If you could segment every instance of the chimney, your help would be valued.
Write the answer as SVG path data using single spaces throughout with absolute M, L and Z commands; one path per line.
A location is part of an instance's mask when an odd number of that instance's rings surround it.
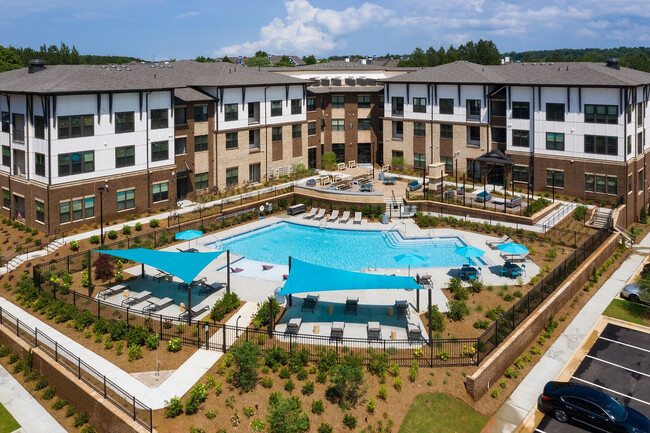
M 33 73 L 46 69 L 46 62 L 45 60 L 37 59 L 33 59 L 28 62 L 29 66 L 28 69 L 28 73 Z
M 605 60 L 605 63 L 607 67 L 617 70 L 620 70 L 619 58 L 610 58 Z
M 361 64 L 365 65 L 367 62 L 366 58 L 362 58 L 364 59 L 361 59 Z
M 350 57 L 346 57 L 344 60 L 344 61 L 349 63 L 350 61 Z

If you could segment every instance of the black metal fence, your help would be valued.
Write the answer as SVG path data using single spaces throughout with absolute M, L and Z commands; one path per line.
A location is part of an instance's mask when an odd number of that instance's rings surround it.
M 31 328 L 14 316 L 0 307 L 0 323 L 32 347 L 40 349 L 84 383 L 93 389 L 139 424 L 153 432 L 152 415 L 153 410 L 124 390 L 115 383 L 89 365 L 57 342 L 36 328 Z

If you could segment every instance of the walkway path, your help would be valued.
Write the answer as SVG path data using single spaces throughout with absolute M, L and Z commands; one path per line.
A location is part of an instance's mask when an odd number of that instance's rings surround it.
M 182 396 L 206 373 L 224 353 L 212 350 L 199 349 L 182 365 L 176 370 L 162 383 L 155 387 L 150 387 L 115 365 L 40 320 L 4 298 L 0 297 L 0 307 L 13 315 L 32 328 L 36 328 L 78 357 L 146 405 L 155 410 L 165 407 L 165 402 L 175 396 Z M 228 320 L 227 325 L 235 326 L 237 316 L 241 316 L 238 326 L 245 327 L 249 325 L 257 308 L 254 303 L 246 303 L 235 316 Z M 161 342 L 160 350 L 165 351 L 165 342 Z M 4 391 L 0 385 L 0 397 Z M 49 433 L 54 432 L 43 429 Z
M 646 236 L 634 249 L 632 253 L 610 277 L 582 309 L 561 335 L 529 373 L 501 407 L 493 416 L 483 431 L 487 433 L 506 432 L 513 432 L 521 423 L 530 411 L 536 407 L 537 399 L 547 382 L 555 379 L 564 366 L 568 362 L 603 312 L 630 278 L 638 272 L 641 265 L 648 255 L 650 244 L 650 236 Z
M 6 408 L 21 426 L 16 432 L 27 433 L 66 433 L 66 431 L 16 379 L 4 368 L 0 365 L 0 401 Z

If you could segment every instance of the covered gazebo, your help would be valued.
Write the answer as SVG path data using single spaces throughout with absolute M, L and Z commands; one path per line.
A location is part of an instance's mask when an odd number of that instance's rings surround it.
M 504 183 L 504 192 L 506 192 L 508 184 L 507 183 L 506 168 L 510 168 L 510 174 L 511 180 L 513 175 L 514 160 L 505 155 L 501 150 L 497 149 L 490 151 L 474 160 L 481 164 L 481 173 L 483 173 L 484 194 L 485 192 L 487 195 L 486 186 L 488 182 L 488 177 L 490 173 L 495 167 L 499 167 L 503 169 Z M 506 210 L 506 200 L 504 200 L 504 213 Z M 486 200 L 482 203 L 486 209 Z M 483 167 L 489 167 L 485 171 Z M 514 193 L 514 181 L 513 183 L 513 195 Z

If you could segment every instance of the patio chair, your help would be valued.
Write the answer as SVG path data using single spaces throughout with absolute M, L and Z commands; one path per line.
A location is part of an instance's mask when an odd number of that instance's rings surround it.
M 512 242 L 512 240 L 509 236 L 505 235 L 504 235 L 499 239 L 494 241 L 490 240 L 486 241 L 486 245 L 490 248 L 494 250 L 498 249 L 498 245 L 500 245 L 506 243 Z
M 407 301 L 396 301 L 395 304 L 398 319 L 403 317 L 406 318 L 410 315 L 408 303 Z
M 327 219 L 328 222 L 332 222 L 336 220 L 337 219 L 339 214 L 339 210 L 333 210 L 332 213 Z
M 305 214 L 303 217 L 303 219 L 309 219 L 313 218 L 316 214 L 318 210 L 318 208 L 312 208 L 309 213 Z
M 317 302 L 319 298 L 319 296 L 309 295 L 304 299 L 301 309 L 301 311 L 308 310 L 314 313 L 314 309 Z
M 362 222 L 362 213 L 360 212 L 355 212 L 353 223 L 354 224 L 361 224 Z
M 236 273 L 242 272 L 244 269 L 237 267 L 233 268 L 232 266 L 230 269 L 231 272 Z
M 430 274 L 422 274 L 424 275 L 420 276 L 420 283 L 423 285 L 430 285 L 432 282 L 432 278 Z
M 199 291 L 199 295 L 206 295 L 210 293 L 210 292 L 217 291 L 222 288 L 225 287 L 225 283 L 217 283 L 219 284 L 214 285 L 216 284 L 208 285 L 209 284 L 202 285 L 201 289 Z
M 515 255 L 504 253 L 502 252 L 500 255 L 502 259 L 512 262 L 518 261 L 519 262 L 524 261 L 526 260 L 529 253 L 519 254 L 521 255 Z
M 136 304 L 145 300 L 152 296 L 151 292 L 147 291 L 137 292 L 131 295 L 129 290 L 124 290 L 124 298 L 121 305 L 123 306 L 126 305 L 128 306 Z
M 157 269 L 158 272 L 153 276 L 153 280 L 155 280 L 159 283 L 162 280 L 167 278 L 169 274 L 166 272 L 159 269 Z
M 350 298 L 348 297 L 346 301 L 344 313 L 344 315 L 348 315 L 348 311 L 351 314 L 357 315 L 358 304 L 359 298 Z
M 148 299 L 149 305 L 145 306 L 142 310 L 144 312 L 152 312 L 157 311 L 170 305 L 174 303 L 173 299 L 166 297 L 162 299 L 156 298 L 152 298 L 155 300 Z
M 302 318 L 292 318 L 287 324 L 286 329 L 286 333 L 290 333 L 294 334 L 298 333 L 300 327 L 302 323 Z
M 262 264 L 262 270 L 264 271 L 272 269 L 275 266 L 271 265 L 264 264 L 263 266 Z
M 381 334 L 381 326 L 379 322 L 368 322 L 367 327 L 368 335 L 368 339 L 380 339 L 382 338 Z
M 508 276 L 508 270 L 504 267 L 506 266 L 498 266 L 498 273 L 500 277 L 507 276 Z
M 344 330 L 345 326 L 345 322 L 338 322 L 338 321 L 332 323 L 331 332 L 331 338 L 343 338 Z
M 339 223 L 347 223 L 350 219 L 350 212 L 348 211 L 344 211 L 341 218 L 339 219 Z
M 410 322 L 408 323 L 407 324 L 407 335 L 409 339 L 421 339 L 422 337 L 422 331 L 419 325 Z
M 209 308 L 207 305 L 196 305 L 191 308 L 192 316 L 194 318 Z M 178 317 L 179 319 L 183 319 L 187 317 L 189 313 L 187 309 L 183 308 L 182 308 L 180 313 Z
M 324 209 L 319 209 L 318 213 L 312 218 L 315 220 L 320 220 L 324 218 L 326 211 L 326 209 L 322 208 Z
M 130 288 L 131 287 L 127 284 L 120 284 L 109 287 L 102 291 L 97 294 L 97 298 L 104 299 L 105 299 L 109 296 L 115 295 L 121 293 Z

